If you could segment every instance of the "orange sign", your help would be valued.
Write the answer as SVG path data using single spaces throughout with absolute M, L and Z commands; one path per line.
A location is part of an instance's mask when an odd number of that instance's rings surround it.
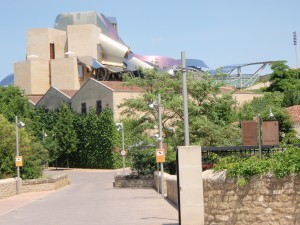
M 22 156 L 16 156 L 16 160 L 15 163 L 17 167 L 22 167 L 23 165 Z
M 165 154 L 164 149 L 156 149 L 156 161 L 157 163 L 161 163 L 165 162 Z

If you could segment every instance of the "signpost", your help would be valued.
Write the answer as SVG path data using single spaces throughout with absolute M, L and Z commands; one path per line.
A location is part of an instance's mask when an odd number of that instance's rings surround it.
M 242 135 L 243 145 L 246 146 L 250 146 L 257 145 L 257 122 L 253 121 L 242 121 L 241 123 L 242 131 Z
M 262 139 L 263 145 L 278 145 L 279 143 L 279 134 L 278 121 L 263 121 L 262 124 L 262 129 L 263 137 Z
M 16 158 L 15 163 L 16 167 L 22 167 L 23 165 L 23 163 L 22 156 L 16 156 Z
M 156 149 L 156 162 L 159 163 L 164 163 L 165 161 L 165 154 L 164 149 Z
M 258 144 L 259 146 L 259 156 L 260 160 L 262 158 L 261 145 L 278 145 L 279 143 L 279 130 L 278 121 L 265 121 L 261 122 L 259 113 L 258 116 L 258 121 L 242 121 L 241 123 L 242 131 L 242 135 L 243 145 L 246 146 L 253 146 Z M 273 116 L 274 115 L 270 113 L 270 115 L 272 115 Z

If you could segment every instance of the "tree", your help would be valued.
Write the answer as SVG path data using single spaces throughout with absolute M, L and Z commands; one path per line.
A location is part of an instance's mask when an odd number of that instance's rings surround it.
M 42 164 L 48 156 L 48 152 L 43 147 L 30 133 L 26 131 L 26 127 L 19 130 L 19 145 L 20 153 L 23 157 L 23 167 L 21 167 L 21 177 L 24 179 L 37 178 L 41 176 L 43 168 Z M 10 122 L 0 113 L 0 175 L 0 179 L 16 176 L 15 163 L 16 145 L 16 141 L 15 124 Z
M 75 133 L 74 126 L 74 115 L 69 106 L 65 104 L 58 109 L 57 114 L 57 120 L 53 128 L 53 129 L 55 136 L 55 140 L 57 141 L 59 148 L 58 152 L 61 157 L 66 157 L 66 164 L 68 168 L 69 166 L 69 158 L 70 154 L 76 150 L 77 138 L 76 131 Z
M 30 107 L 28 100 L 24 95 L 23 91 L 22 91 L 17 87 L 9 85 L 11 86 L 1 87 L 0 88 L 0 114 L 2 114 L 11 122 L 12 122 L 16 119 L 15 118 L 16 115 L 23 118 L 29 118 L 30 113 L 34 110 Z
M 143 71 L 143 78 L 135 78 L 127 80 L 125 85 L 137 86 L 146 90 L 140 98 L 128 99 L 119 106 L 123 109 L 122 114 L 140 121 L 138 127 L 142 126 L 144 130 L 148 130 L 148 134 L 158 128 L 157 121 L 158 109 L 152 110 L 149 108 L 148 104 L 156 100 L 159 92 L 161 95 L 163 109 L 162 116 L 162 120 L 163 132 L 168 143 L 174 146 L 182 145 L 184 141 L 183 138 L 183 112 L 182 108 L 183 104 L 182 93 L 182 77 L 180 72 L 172 77 L 167 73 L 160 72 L 155 69 Z M 222 130 L 225 126 L 231 130 L 239 130 L 233 123 L 236 117 L 234 109 L 234 101 L 230 95 L 225 95 L 221 93 L 219 85 L 215 84 L 211 77 L 207 75 L 202 75 L 191 73 L 187 73 L 187 86 L 190 99 L 188 102 L 190 127 L 191 135 L 190 140 L 191 144 L 202 143 L 208 143 L 214 145 L 220 144 L 224 138 L 224 132 L 218 132 L 218 130 Z M 202 132 L 204 128 L 213 125 L 211 136 L 217 137 L 212 141 L 206 141 L 207 137 L 207 133 Z M 232 132 L 229 136 L 236 136 L 238 132 Z M 170 132 L 170 127 L 173 131 L 175 127 L 175 133 Z M 222 136 L 218 136 L 218 133 L 222 134 Z
M 290 91 L 293 90 L 299 90 L 300 86 L 299 74 L 300 70 L 291 69 L 286 65 L 286 61 L 279 61 L 272 63 L 271 68 L 273 71 L 271 74 L 271 79 L 270 77 L 271 84 L 269 88 L 267 88 L 267 91 L 273 92 L 275 91 L 284 92 L 288 90 Z

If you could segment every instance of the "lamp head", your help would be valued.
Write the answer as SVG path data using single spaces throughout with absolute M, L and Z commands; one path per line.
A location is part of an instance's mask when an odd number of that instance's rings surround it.
M 123 123 L 116 123 L 117 129 L 117 131 L 119 131 L 123 129 Z
M 274 118 L 274 114 L 272 112 L 271 106 L 270 109 L 269 118 L 272 119 Z
M 150 103 L 152 104 L 149 104 L 149 108 L 154 109 L 155 104 L 154 103 Z
M 20 127 L 24 127 L 25 125 L 25 123 L 24 123 L 21 121 L 20 120 L 19 125 Z

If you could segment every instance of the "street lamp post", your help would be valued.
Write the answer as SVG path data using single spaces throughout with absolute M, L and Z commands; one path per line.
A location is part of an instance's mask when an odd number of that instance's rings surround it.
M 162 114 L 161 109 L 162 111 L 161 100 L 161 96 L 162 95 L 158 94 L 158 101 L 156 105 L 156 103 L 152 103 L 148 106 L 153 109 L 155 104 L 158 108 L 158 117 L 159 135 L 158 133 L 159 147 L 161 149 L 163 149 L 163 143 L 162 126 Z M 164 169 L 163 162 L 160 163 L 161 171 L 161 195 L 163 199 L 164 197 Z M 158 166 L 157 167 L 158 169 Z
M 18 122 L 18 118 L 16 115 L 15 119 L 16 131 L 16 157 L 19 157 L 20 156 L 19 149 L 19 137 L 18 130 L 19 126 L 23 127 L 25 125 L 22 121 Z M 20 194 L 20 166 L 17 165 L 17 188 L 16 193 L 17 195 Z
M 162 121 L 161 104 L 161 96 L 162 95 L 158 94 L 158 109 L 159 125 L 159 143 L 160 149 L 163 149 L 163 143 L 162 126 Z M 161 162 L 161 195 L 163 199 L 164 197 L 164 169 L 163 162 Z
M 120 131 L 121 129 L 122 133 L 122 152 L 121 150 L 123 165 L 123 175 L 125 175 L 125 155 L 124 140 L 124 124 L 122 123 L 118 123 L 116 124 L 117 126 L 117 130 Z

